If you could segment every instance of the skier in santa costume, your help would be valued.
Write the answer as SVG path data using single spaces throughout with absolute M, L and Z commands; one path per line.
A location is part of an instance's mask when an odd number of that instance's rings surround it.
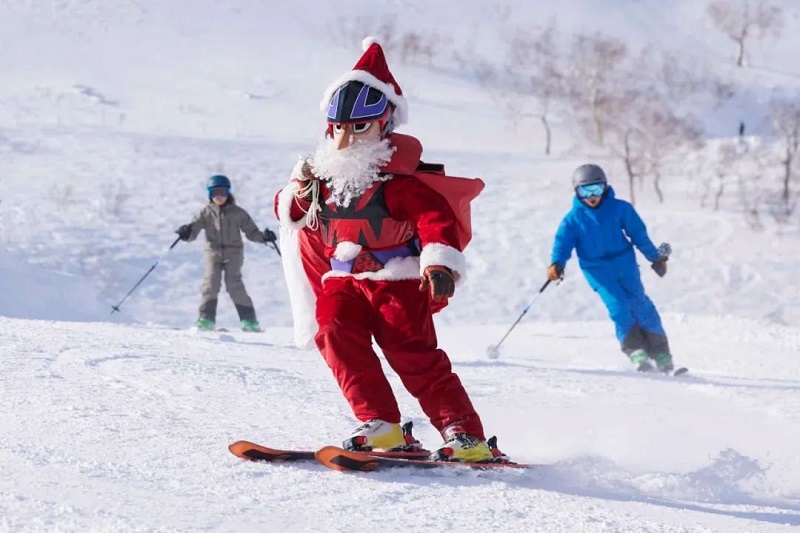
M 418 444 L 400 428 L 401 414 L 393 392 L 372 345 L 373 338 L 409 393 L 415 397 L 445 442 L 431 457 L 439 460 L 472 461 L 505 460 L 505 455 L 487 445 L 482 423 L 445 352 L 438 347 L 432 314 L 445 306 L 465 272 L 463 249 L 469 240 L 468 203 L 483 187 L 481 180 L 444 177 L 443 166 L 421 163 L 422 146 L 416 138 L 395 133 L 393 129 L 407 121 L 407 102 L 387 65 L 382 48 L 372 37 L 364 40 L 364 53 L 353 69 L 331 84 L 321 101 L 328 120 L 325 138 L 313 154 L 300 159 L 288 184 L 276 197 L 276 212 L 283 229 L 296 231 L 301 267 L 315 300 L 315 341 L 358 420 L 364 423 L 344 442 L 347 449 L 401 450 Z M 462 191 L 444 196 L 431 185 L 438 178 L 457 182 Z M 461 193 L 461 201 L 453 203 L 453 196 Z

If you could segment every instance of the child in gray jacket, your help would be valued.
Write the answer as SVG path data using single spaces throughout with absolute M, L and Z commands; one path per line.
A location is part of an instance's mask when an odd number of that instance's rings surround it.
M 246 290 L 242 278 L 242 270 L 244 255 L 242 233 L 251 241 L 259 243 L 275 242 L 276 234 L 267 228 L 262 232 L 258 228 L 249 214 L 242 208 L 237 205 L 231 191 L 231 182 L 225 175 L 214 175 L 208 180 L 207 187 L 209 203 L 195 215 L 191 223 L 181 226 L 176 232 L 183 241 L 192 241 L 197 238 L 201 230 L 205 230 L 206 241 L 204 257 L 206 272 L 201 285 L 201 302 L 199 308 L 199 317 L 195 326 L 201 330 L 215 330 L 216 313 L 219 293 L 223 274 L 227 291 L 234 303 L 244 331 L 261 331 L 253 304 Z

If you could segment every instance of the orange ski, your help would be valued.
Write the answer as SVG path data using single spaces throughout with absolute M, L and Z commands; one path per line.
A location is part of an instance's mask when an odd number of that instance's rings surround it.
M 249 441 L 236 441 L 228 446 L 229 451 L 234 455 L 245 460 L 267 462 L 286 462 L 309 461 L 315 460 L 315 452 L 311 451 L 295 450 L 282 450 L 265 447 Z
M 399 458 L 395 457 L 377 456 L 362 452 L 353 452 L 334 446 L 326 446 L 316 452 L 316 459 L 326 467 L 339 471 L 355 471 L 366 472 L 388 468 L 410 468 L 423 469 L 455 467 L 490 470 L 503 468 L 526 469 L 535 467 L 536 465 L 507 462 L 489 462 L 473 463 L 454 461 L 433 461 L 422 459 Z
M 261 462 L 275 462 L 279 463 L 290 462 L 312 462 L 317 460 L 315 456 L 316 452 L 308 450 L 284 450 L 271 448 L 247 441 L 236 441 L 228 446 L 229 451 L 234 455 L 245 460 Z M 380 451 L 358 452 L 367 455 L 388 458 L 423 459 L 429 456 L 430 452 L 426 450 L 418 451 L 396 451 L 392 452 L 384 451 Z

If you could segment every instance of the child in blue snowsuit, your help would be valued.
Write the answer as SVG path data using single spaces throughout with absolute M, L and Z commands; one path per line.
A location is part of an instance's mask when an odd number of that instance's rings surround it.
M 653 370 L 650 359 L 654 360 L 658 369 L 667 372 L 674 369 L 667 338 L 659 315 L 653 303 L 645 294 L 633 247 L 638 248 L 659 276 L 665 276 L 669 245 L 656 248 L 647 233 L 645 225 L 631 204 L 615 197 L 614 190 L 608 184 L 604 171 L 598 165 L 588 164 L 577 168 L 573 176 L 573 185 L 576 194 L 571 211 L 564 217 L 557 231 L 547 274 L 550 280 L 560 279 L 573 250 L 577 251 L 580 268 L 592 289 L 599 294 L 607 308 L 623 352 L 628 355 L 636 368 L 641 371 Z

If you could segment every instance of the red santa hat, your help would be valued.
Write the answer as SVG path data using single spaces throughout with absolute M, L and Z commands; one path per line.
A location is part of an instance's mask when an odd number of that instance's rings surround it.
M 375 37 L 367 37 L 362 42 L 363 54 L 351 71 L 345 73 L 332 83 L 326 90 L 320 105 L 323 111 L 328 109 L 332 98 L 337 89 L 349 81 L 358 81 L 382 92 L 395 107 L 394 116 L 394 125 L 398 126 L 407 123 L 408 115 L 408 106 L 400 87 L 389 70 L 382 48 Z

